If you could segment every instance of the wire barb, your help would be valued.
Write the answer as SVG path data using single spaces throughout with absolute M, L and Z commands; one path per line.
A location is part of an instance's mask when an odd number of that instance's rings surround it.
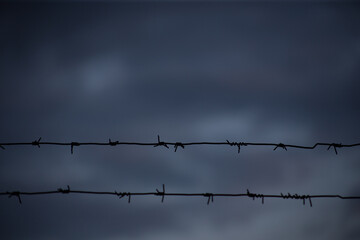
M 0 147 L 0 148 L 4 150 L 5 150 L 5 146 L 4 148 L 1 144 Z
M 6 193 L 10 196 L 7 197 L 11 198 L 12 196 L 16 196 L 18 199 L 20 204 L 22 204 L 21 197 L 20 198 L 21 192 L 19 191 L 14 191 L 12 192 L 8 192 Z
M 240 147 L 243 146 L 247 146 L 247 143 L 243 142 L 231 142 L 228 140 L 225 141 L 231 146 L 237 146 L 238 148 L 238 155 L 240 152 Z
M 204 193 L 203 196 L 208 198 L 207 205 L 209 205 L 211 199 L 211 202 L 215 201 L 214 200 L 214 194 L 212 193 Z
M 303 195 L 293 194 L 293 195 L 289 193 L 287 195 L 283 195 L 283 193 L 281 193 L 280 196 L 284 199 L 302 199 L 303 201 L 303 205 L 305 205 L 305 199 L 308 199 L 309 201 L 310 207 L 312 207 L 312 205 L 311 196 L 309 195 Z
M 58 188 L 58 190 L 57 188 L 58 192 L 65 194 L 67 194 L 71 192 L 70 187 L 71 186 L 67 185 L 67 189 Z
M 333 144 L 329 144 L 329 146 L 327 150 L 328 150 L 332 147 L 333 147 L 336 155 L 338 154 L 337 149 L 337 148 L 341 148 L 343 145 L 341 143 L 337 144 L 338 143 L 331 143 Z
M 128 196 L 128 203 L 130 203 L 131 199 L 131 193 L 129 192 L 123 192 L 117 193 L 115 190 L 115 193 L 119 198 L 120 199 L 124 197 L 124 196 Z
M 286 145 L 282 143 L 281 143 L 277 144 L 277 146 L 272 150 L 275 151 L 278 147 L 282 148 L 287 151 Z
M 176 152 L 178 147 L 180 147 L 184 149 L 186 147 L 180 142 L 176 142 L 174 145 L 175 151 L 173 152 Z
M 253 199 L 254 201 L 256 197 L 257 198 L 261 198 L 262 200 L 262 204 L 264 204 L 264 200 L 265 196 L 263 194 L 259 194 L 251 193 L 247 188 L 247 196 Z
M 71 142 L 71 154 L 73 154 L 73 150 L 74 146 L 80 146 L 80 143 L 76 142 Z
M 163 197 L 162 198 L 161 202 L 163 203 L 164 202 L 164 198 L 166 194 L 165 191 L 165 184 L 162 184 L 163 191 L 162 192 L 157 189 L 156 190 L 156 194 L 154 195 L 158 195 Z
M 39 139 L 32 142 L 32 145 L 37 146 L 39 147 L 37 148 L 40 148 L 40 144 L 41 136 Z
M 158 134 L 157 139 L 158 137 L 158 143 L 154 145 L 154 147 L 163 146 L 169 149 L 169 148 L 165 142 L 164 141 L 160 141 L 160 137 Z
M 119 141 L 112 142 L 110 138 L 109 139 L 109 145 L 111 146 L 115 146 L 120 143 L 119 142 Z

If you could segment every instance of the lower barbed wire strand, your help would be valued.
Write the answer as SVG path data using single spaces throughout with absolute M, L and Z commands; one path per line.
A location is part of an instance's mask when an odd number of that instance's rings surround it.
M 127 196 L 128 197 L 128 201 L 130 204 L 131 196 L 162 196 L 161 202 L 164 202 L 164 197 L 167 196 L 190 197 L 208 197 L 207 204 L 214 201 L 214 197 L 248 197 L 253 199 L 260 198 L 263 205 L 265 198 L 279 198 L 287 200 L 301 200 L 305 206 L 305 200 L 308 200 L 311 207 L 312 207 L 312 199 L 319 198 L 338 198 L 344 200 L 356 199 L 360 200 L 360 196 L 352 196 L 330 195 L 311 195 L 289 194 L 291 193 L 285 194 L 281 193 L 277 195 L 275 194 L 270 195 L 250 192 L 248 189 L 246 193 L 171 193 L 165 192 L 165 185 L 163 185 L 162 191 L 158 190 L 157 188 L 155 192 L 129 192 L 107 191 L 96 191 L 76 190 L 72 190 L 68 184 L 67 189 L 59 188 L 54 191 L 42 191 L 32 192 L 12 191 L 0 192 L 0 196 L 6 196 L 10 197 L 15 196 L 18 198 L 20 204 L 23 202 L 20 196 L 33 195 L 63 194 L 78 194 L 101 195 L 114 195 L 120 198 Z

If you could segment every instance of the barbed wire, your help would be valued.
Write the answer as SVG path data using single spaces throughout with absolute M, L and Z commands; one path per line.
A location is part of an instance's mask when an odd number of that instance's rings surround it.
M 31 142 L 14 142 L 0 143 L 0 147 L 5 151 L 5 146 L 18 146 L 31 145 L 40 148 L 41 145 L 49 145 L 66 146 L 70 146 L 71 153 L 73 155 L 74 147 L 83 146 L 88 146 L 92 145 L 97 146 L 108 146 L 127 145 L 146 146 L 150 146 L 157 147 L 162 146 L 169 149 L 169 146 L 173 146 L 175 153 L 179 147 L 185 149 L 185 146 L 198 145 L 225 145 L 234 146 L 238 148 L 238 153 L 240 153 L 241 147 L 248 146 L 272 146 L 274 151 L 279 148 L 281 148 L 287 151 L 288 148 L 307 149 L 313 150 L 319 146 L 328 146 L 327 150 L 334 149 L 335 154 L 338 154 L 337 148 L 347 148 L 360 146 L 360 143 L 349 144 L 335 143 L 324 143 L 318 142 L 311 146 L 298 145 L 279 143 L 272 143 L 250 142 L 241 142 L 231 141 L 227 140 L 223 142 L 206 142 L 208 141 L 200 142 L 169 142 L 161 141 L 159 134 L 156 142 L 141 142 L 113 141 L 110 139 L 106 142 L 77 142 L 73 141 L 69 142 L 55 142 L 41 141 L 41 137 L 38 139 Z
M 275 194 L 266 194 L 252 193 L 247 189 L 246 193 L 183 193 L 169 193 L 165 191 L 165 183 L 162 186 L 162 191 L 157 189 L 153 192 L 129 192 L 107 191 L 94 191 L 72 190 L 68 184 L 66 189 L 60 188 L 56 190 L 50 191 L 28 192 L 16 191 L 12 191 L 0 192 L 0 196 L 17 197 L 20 204 L 22 204 L 22 195 L 38 195 L 61 194 L 80 194 L 103 195 L 113 195 L 119 197 L 119 199 L 126 197 L 128 198 L 128 203 L 131 203 L 131 196 L 160 196 L 162 204 L 164 202 L 165 196 L 190 197 L 203 197 L 207 198 L 207 202 L 208 206 L 211 202 L 214 202 L 214 197 L 248 197 L 253 199 L 260 198 L 263 205 L 265 197 L 266 198 L 297 199 L 303 201 L 304 206 L 307 199 L 312 208 L 312 199 L 319 198 L 337 198 L 345 200 L 346 199 L 360 199 L 360 196 L 352 196 L 330 195 L 307 195 L 291 194 L 289 193 L 285 194 L 281 193 L 277 195 Z

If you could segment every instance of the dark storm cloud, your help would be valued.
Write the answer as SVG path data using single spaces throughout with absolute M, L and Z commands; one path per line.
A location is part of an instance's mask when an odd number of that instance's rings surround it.
M 109 137 L 113 140 L 154 142 L 158 133 L 166 141 L 263 141 L 310 145 L 318 141 L 350 143 L 359 142 L 359 108 L 360 18 L 358 4 L 322 3 L 157 3 L 25 3 L 21 4 L 1 3 L 0 23 L 0 96 L 3 112 L 0 118 L 1 141 L 32 141 L 41 136 L 45 141 L 107 141 Z M 339 156 L 323 148 L 312 151 L 243 147 L 238 155 L 235 146 L 187 147 L 174 153 L 173 149 L 129 147 L 104 148 L 76 147 L 72 156 L 69 148 L 44 147 L 10 148 L 1 152 L 0 190 L 47 190 L 70 185 L 74 189 L 133 191 L 152 191 L 165 183 L 169 192 L 245 192 L 248 187 L 251 191 L 272 194 L 291 191 L 306 194 L 355 194 L 359 183 L 357 149 L 339 149 Z M 357 202 L 314 200 L 314 208 L 303 207 L 301 201 L 268 200 L 265 205 L 250 199 L 218 199 L 210 206 L 206 206 L 206 199 L 187 199 L 169 198 L 161 205 L 159 199 L 134 198 L 129 206 L 124 199 L 70 196 L 41 199 L 24 198 L 20 208 L 16 199 L 1 198 L 1 228 L 8 239 L 46 239 L 113 238 L 150 239 L 187 238 L 210 239 L 243 237 L 252 239 L 305 238 L 329 239 L 358 237 L 356 212 Z M 345 220 L 348 214 L 353 221 Z

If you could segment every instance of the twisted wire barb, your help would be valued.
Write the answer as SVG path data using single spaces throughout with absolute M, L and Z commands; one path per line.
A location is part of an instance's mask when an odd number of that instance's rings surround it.
M 346 199 L 359 199 L 360 201 L 360 196 L 352 196 L 330 195 L 307 195 L 291 194 L 289 193 L 285 195 L 283 193 L 277 194 L 266 194 L 252 193 L 247 189 L 247 193 L 180 193 L 171 193 L 165 192 L 165 186 L 163 183 L 162 187 L 162 191 L 157 189 L 153 192 L 137 192 L 97 191 L 72 190 L 68 184 L 67 189 L 58 188 L 57 190 L 51 191 L 28 192 L 16 191 L 12 191 L 0 192 L 0 196 L 6 196 L 10 197 L 15 196 L 18 198 L 20 204 L 22 203 L 21 196 L 24 195 L 38 195 L 61 194 L 79 194 L 102 195 L 115 195 L 120 199 L 126 196 L 128 197 L 128 204 L 131 200 L 131 196 L 161 196 L 161 201 L 163 204 L 165 196 L 192 197 L 206 197 L 208 206 L 210 202 L 214 202 L 214 197 L 248 197 L 253 199 L 260 198 L 264 204 L 264 198 L 279 198 L 287 200 L 290 199 L 299 199 L 303 201 L 304 206 L 307 199 L 311 208 L 313 206 L 312 199 L 317 198 L 337 198 L 345 200 Z
M 240 153 L 240 147 L 245 146 L 270 146 L 274 147 L 274 152 L 277 148 L 281 148 L 287 151 L 288 148 L 307 149 L 312 150 L 320 146 L 328 146 L 327 150 L 334 149 L 335 154 L 339 154 L 337 149 L 342 148 L 347 148 L 360 146 L 360 143 L 349 144 L 335 143 L 324 143 L 318 142 L 311 146 L 298 145 L 279 143 L 272 143 L 250 142 L 241 142 L 231 141 L 227 140 L 222 142 L 178 142 L 180 141 L 173 142 L 169 142 L 161 141 L 159 134 L 156 142 L 129 142 L 111 141 L 111 139 L 107 142 L 73 142 L 75 141 L 67 142 L 49 142 L 44 141 L 40 142 L 41 138 L 37 140 L 30 142 L 10 142 L 0 143 L 0 147 L 5 151 L 5 146 L 20 146 L 31 145 L 36 146 L 40 148 L 40 145 L 71 146 L 71 154 L 73 154 L 74 146 L 109 146 L 126 145 L 147 146 L 151 146 L 155 147 L 162 146 L 169 149 L 169 146 L 173 146 L 175 153 L 179 147 L 185 149 L 186 146 L 199 145 L 223 145 L 236 146 L 238 149 L 238 153 Z

